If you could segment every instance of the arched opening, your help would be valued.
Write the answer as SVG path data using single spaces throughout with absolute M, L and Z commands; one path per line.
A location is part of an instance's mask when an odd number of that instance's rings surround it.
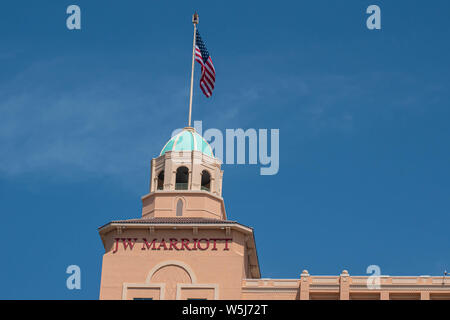
M 180 200 L 178 200 L 176 208 L 176 216 L 182 216 L 183 210 L 183 202 L 180 198 Z
M 157 179 L 157 190 L 163 190 L 164 182 L 164 170 L 163 170 L 158 174 Z
M 211 187 L 211 178 L 209 172 L 205 170 L 202 171 L 201 182 L 201 190 L 210 191 Z
M 176 176 L 176 180 L 175 189 L 178 190 L 186 190 L 188 189 L 188 185 L 189 171 L 187 167 L 182 166 L 177 169 Z

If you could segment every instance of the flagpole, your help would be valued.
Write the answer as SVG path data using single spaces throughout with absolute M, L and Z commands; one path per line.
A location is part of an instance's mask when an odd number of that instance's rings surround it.
M 195 54 L 196 33 L 196 25 L 198 24 L 199 18 L 198 14 L 195 12 L 193 16 L 192 20 L 194 27 L 193 45 L 192 60 L 191 82 L 190 91 L 189 113 L 189 115 L 188 127 L 191 127 L 191 121 L 192 107 L 193 87 L 194 70 Z

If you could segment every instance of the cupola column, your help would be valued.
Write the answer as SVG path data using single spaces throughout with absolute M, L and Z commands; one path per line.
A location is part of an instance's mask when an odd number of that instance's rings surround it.
M 214 174 L 212 177 L 211 175 L 210 182 L 210 191 L 215 194 L 218 194 L 217 189 L 216 191 L 215 180 Z

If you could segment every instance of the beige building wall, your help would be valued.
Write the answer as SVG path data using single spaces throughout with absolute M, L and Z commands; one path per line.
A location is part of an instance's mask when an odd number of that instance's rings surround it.
M 100 299 L 124 299 L 141 298 L 166 299 L 196 298 L 215 299 L 241 299 L 241 293 L 242 279 L 251 277 L 250 265 L 244 263 L 249 245 L 248 231 L 235 229 L 231 230 L 226 226 L 214 228 L 208 227 L 188 227 L 179 225 L 175 227 L 154 228 L 151 232 L 149 226 L 130 227 L 126 226 L 122 229 L 112 228 L 102 236 L 106 252 L 103 257 Z M 190 240 L 190 245 L 181 250 L 181 239 Z M 200 247 L 194 250 L 192 244 L 194 239 L 200 240 Z M 148 245 L 153 239 L 157 239 L 154 244 L 149 251 Z M 177 239 L 173 246 L 170 246 L 170 239 Z M 162 246 L 162 238 L 167 245 Z
M 242 298 L 248 300 L 280 299 L 319 300 L 434 300 L 432 299 L 450 300 L 450 280 L 443 277 L 437 277 L 421 276 L 417 277 L 395 276 L 381 276 L 379 289 L 372 289 L 367 285 L 372 283 L 368 276 L 351 276 L 344 272 L 339 276 L 311 276 L 304 271 L 299 279 L 244 279 L 242 289 Z

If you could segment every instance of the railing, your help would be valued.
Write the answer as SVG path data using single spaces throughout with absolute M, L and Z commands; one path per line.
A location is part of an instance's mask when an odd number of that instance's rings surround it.
M 176 183 L 175 186 L 175 190 L 188 190 L 188 183 Z
M 175 186 L 175 190 L 188 190 L 188 183 L 176 183 Z M 201 190 L 210 192 L 211 191 L 210 188 L 203 186 L 201 186 Z M 157 190 L 163 190 L 161 189 L 157 188 L 159 189 Z

